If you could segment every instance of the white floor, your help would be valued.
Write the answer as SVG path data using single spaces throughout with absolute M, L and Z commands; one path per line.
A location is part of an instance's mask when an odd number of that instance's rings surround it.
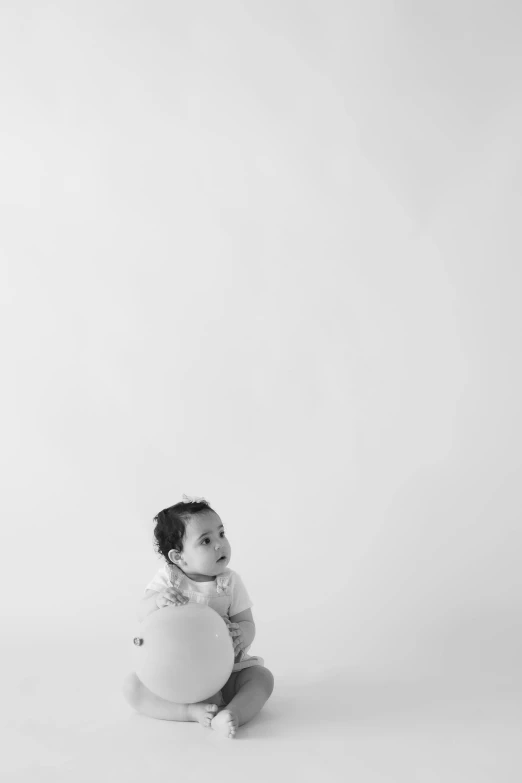
M 274 671 L 276 681 L 274 693 L 259 716 L 239 729 L 236 739 L 229 740 L 198 724 L 158 721 L 134 714 L 121 697 L 122 664 L 114 648 L 94 638 L 63 643 L 40 638 L 3 644 L 2 767 L 5 780 L 79 783 L 85 781 L 139 783 L 164 780 L 277 782 L 281 780 L 368 783 L 384 782 L 447 783 L 521 783 L 522 692 L 507 676 L 502 682 L 473 677 L 442 681 L 345 672 L 330 673 L 310 682 L 295 673 Z

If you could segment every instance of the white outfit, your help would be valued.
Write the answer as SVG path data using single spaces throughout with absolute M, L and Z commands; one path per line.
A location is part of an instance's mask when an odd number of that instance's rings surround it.
M 203 603 L 217 611 L 220 616 L 230 618 L 254 605 L 239 574 L 228 567 L 214 580 L 206 582 L 198 582 L 190 579 L 177 565 L 165 563 L 160 568 L 145 589 L 161 591 L 168 587 L 172 586 L 189 598 L 189 602 Z M 249 646 L 244 650 L 240 650 L 236 655 L 234 660 L 233 673 L 254 665 L 264 665 L 264 660 L 257 656 L 248 655 Z

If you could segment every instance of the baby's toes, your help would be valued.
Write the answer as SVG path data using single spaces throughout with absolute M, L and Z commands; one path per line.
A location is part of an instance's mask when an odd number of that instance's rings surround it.
M 205 715 L 204 722 L 204 727 L 210 727 L 212 719 L 213 719 L 218 709 L 217 705 L 213 704 L 206 705 L 206 710 L 207 714 Z

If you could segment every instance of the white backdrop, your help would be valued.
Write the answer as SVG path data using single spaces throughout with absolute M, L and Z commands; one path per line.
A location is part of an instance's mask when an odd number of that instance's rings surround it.
M 261 655 L 277 679 L 285 673 L 311 678 L 327 670 L 475 673 L 513 682 L 522 651 L 520 551 L 521 385 L 520 348 L 522 133 L 520 10 L 517 3 L 301 2 L 107 2 L 3 3 L 0 36 L 1 123 L 2 407 L 2 612 L 11 640 L 23 647 L 58 639 L 94 641 L 124 659 L 134 632 L 136 604 L 160 563 L 152 543 L 153 515 L 186 493 L 205 496 L 222 518 L 232 545 L 231 567 L 241 574 L 253 599 L 258 634 L 250 652 Z

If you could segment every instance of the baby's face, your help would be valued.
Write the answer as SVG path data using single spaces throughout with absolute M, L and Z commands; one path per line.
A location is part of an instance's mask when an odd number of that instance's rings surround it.
M 170 559 L 179 566 L 189 578 L 201 581 L 198 577 L 205 577 L 205 581 L 212 579 L 223 572 L 229 562 L 231 553 L 231 547 L 226 537 L 224 527 L 219 516 L 214 511 L 207 511 L 190 518 L 186 525 L 186 536 L 180 561 L 174 559 L 175 549 L 169 552 Z

